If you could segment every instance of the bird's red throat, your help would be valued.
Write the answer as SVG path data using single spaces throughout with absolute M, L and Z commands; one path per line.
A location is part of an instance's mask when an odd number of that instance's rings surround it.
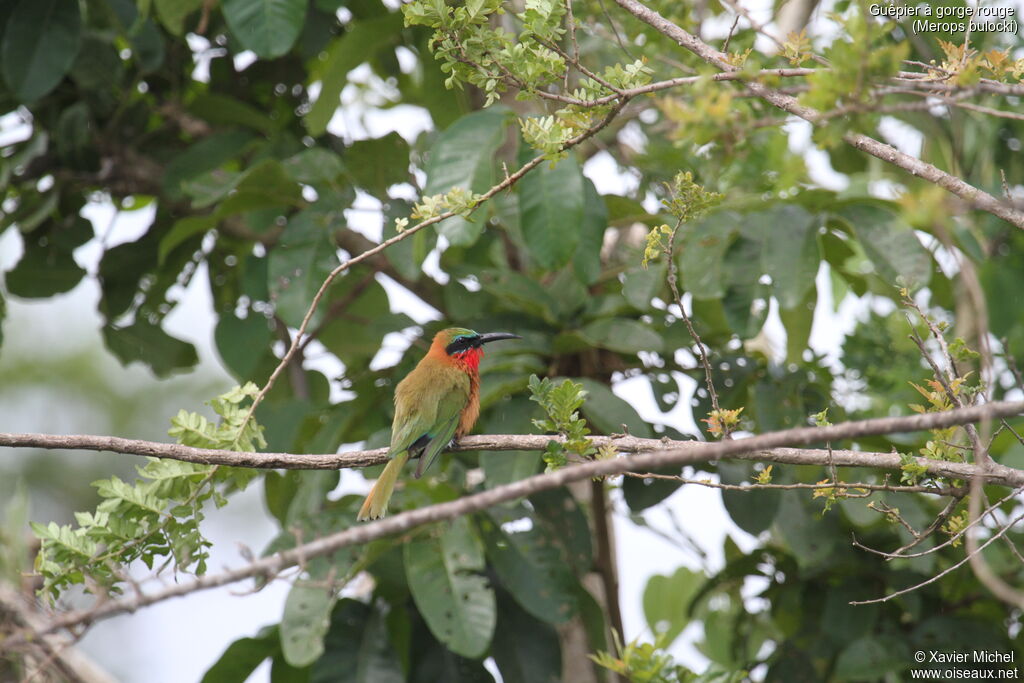
M 467 372 L 477 373 L 479 364 L 484 354 L 483 348 L 472 348 L 463 352 L 454 354 L 452 357 L 460 368 Z

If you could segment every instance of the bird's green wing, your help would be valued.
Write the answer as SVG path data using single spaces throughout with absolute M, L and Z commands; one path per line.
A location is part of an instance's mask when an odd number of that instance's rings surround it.
M 456 413 L 452 418 L 432 435 L 430 440 L 423 449 L 415 474 L 415 478 L 420 478 L 422 474 L 445 448 L 453 438 L 456 430 L 460 414 Z
M 409 451 L 410 458 L 420 456 L 420 463 L 417 469 L 417 477 L 427 468 L 453 437 L 460 417 L 468 401 L 469 379 L 461 373 L 432 373 L 413 377 L 417 381 L 404 380 L 396 390 L 396 408 L 389 456 L 394 457 L 404 451 Z

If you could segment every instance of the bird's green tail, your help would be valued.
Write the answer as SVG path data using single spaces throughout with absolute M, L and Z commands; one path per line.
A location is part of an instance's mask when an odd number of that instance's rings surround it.
M 399 474 L 408 458 L 408 452 L 404 451 L 395 456 L 389 461 L 378 479 L 367 496 L 358 514 L 357 519 L 362 521 L 384 517 Z

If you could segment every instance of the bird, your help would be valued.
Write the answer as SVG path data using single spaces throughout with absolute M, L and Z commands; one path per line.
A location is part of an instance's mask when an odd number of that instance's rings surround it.
M 484 354 L 483 345 L 499 340 L 520 339 L 519 335 L 502 332 L 482 334 L 467 328 L 450 328 L 439 331 L 434 337 L 430 349 L 413 370 L 397 385 L 394 396 L 395 409 L 387 464 L 367 496 L 357 516 L 359 522 L 384 517 L 399 474 L 409 457 L 420 459 L 414 476 L 418 479 L 442 450 L 455 440 L 471 430 L 479 415 L 479 363 Z

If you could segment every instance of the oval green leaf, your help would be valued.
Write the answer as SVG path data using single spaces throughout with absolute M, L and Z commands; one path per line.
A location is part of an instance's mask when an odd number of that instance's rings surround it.
M 427 182 L 423 192 L 425 196 L 444 194 L 457 186 L 474 193 L 482 193 L 491 187 L 494 177 L 495 154 L 505 140 L 508 111 L 502 107 L 493 107 L 461 117 L 439 136 L 430 151 L 426 166 Z M 457 216 L 448 219 L 439 224 L 438 231 L 456 246 L 465 246 L 473 243 L 483 229 L 483 219 L 470 220 Z
M 297 584 L 292 587 L 287 597 L 280 627 L 280 635 L 282 651 L 288 664 L 297 667 L 305 667 L 316 661 L 324 652 L 324 638 L 330 626 L 330 617 L 335 601 L 331 595 L 321 587 L 314 587 Z
M 490 518 L 485 518 L 481 523 L 487 554 L 503 585 L 508 588 L 515 599 L 525 610 L 535 617 L 549 623 L 563 623 L 574 615 L 576 609 L 575 590 L 575 579 L 569 566 L 564 560 L 556 539 L 548 536 L 535 525 L 531 530 L 510 533 L 501 528 L 498 515 L 492 514 Z
M 78 3 L 64 0 L 20 0 L 8 19 L 0 52 L 4 80 L 19 101 L 26 102 L 38 99 L 55 88 L 70 68 L 78 51 L 81 34 L 81 17 Z
M 292 47 L 302 28 L 308 3 L 304 0 L 223 0 L 222 7 L 225 18 L 232 33 L 246 49 L 250 49 L 262 58 L 270 59 L 282 56 Z
M 485 567 L 482 544 L 466 517 L 455 520 L 440 533 L 404 545 L 404 556 L 407 581 L 414 600 L 434 636 L 452 651 L 465 657 L 478 658 L 485 654 L 493 636 L 496 620 L 496 606 L 494 593 L 481 574 Z
M 571 156 L 552 167 L 548 164 L 543 164 L 530 172 L 519 182 L 520 216 L 522 234 L 533 261 L 546 270 L 555 270 L 563 266 L 571 260 L 580 241 L 580 227 L 583 221 L 585 188 L 583 176 L 575 157 Z

